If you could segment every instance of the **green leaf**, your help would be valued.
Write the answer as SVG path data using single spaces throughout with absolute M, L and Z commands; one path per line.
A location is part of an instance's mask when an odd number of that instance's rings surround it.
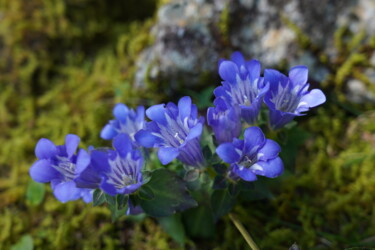
M 145 185 L 144 185 L 140 188 L 139 193 L 139 197 L 144 200 L 150 200 L 154 199 L 155 196 L 152 190 L 149 186 Z
M 142 186 L 139 193 L 146 188 L 151 190 L 154 194 L 154 198 L 150 199 L 143 199 L 141 195 L 139 195 L 139 203 L 145 212 L 150 215 L 155 217 L 159 217 L 168 216 L 178 211 L 182 211 L 197 205 L 196 201 L 190 196 L 188 192 L 185 184 L 182 179 L 173 172 L 169 170 L 165 169 L 158 169 L 153 171 L 151 175 L 151 180 L 146 184 Z
M 235 202 L 235 201 L 234 197 L 230 195 L 227 189 L 223 189 L 225 190 L 215 190 L 212 195 L 211 198 L 211 204 L 215 220 L 217 220 L 221 217 L 229 212 L 233 206 Z
M 106 195 L 108 206 L 111 212 L 112 222 L 114 222 L 120 217 L 126 214 L 126 213 L 128 209 L 128 202 L 129 196 L 127 196 L 129 195 L 119 194 L 114 197 L 106 194 Z
M 112 196 L 106 193 L 105 194 L 106 201 L 108 205 L 115 206 L 117 202 L 116 200 L 116 196 Z
M 176 215 L 171 215 L 173 216 L 159 218 L 159 222 L 161 226 L 174 240 L 182 245 L 185 243 L 185 238 L 186 236 L 184 227 L 182 223 L 181 216 L 180 214 L 174 214 Z
M 45 194 L 45 184 L 41 183 L 38 183 L 34 181 L 30 181 L 28 184 L 26 194 L 26 198 L 30 203 L 32 205 L 38 205 L 43 201 Z
M 210 162 L 213 155 L 212 154 L 211 150 L 208 145 L 204 147 L 202 151 L 203 153 L 204 159 L 209 162 Z
M 97 189 L 96 189 L 93 194 L 93 206 L 97 206 L 103 204 L 106 200 L 106 198 L 104 192 L 101 191 L 103 190 Z
M 129 196 L 124 194 L 119 194 L 116 196 L 117 208 L 120 210 L 127 206 L 128 204 Z
M 205 204 L 195 208 L 190 209 L 183 213 L 183 220 L 185 224 L 187 233 L 192 237 L 203 238 L 213 238 L 215 234 L 215 227 L 213 215 L 211 209 L 209 205 Z
M 33 248 L 33 240 L 31 236 L 29 235 L 24 235 L 18 242 L 11 247 L 11 250 L 32 250 Z
M 143 184 L 146 184 L 150 181 L 151 177 L 151 171 L 144 171 L 142 172 Z

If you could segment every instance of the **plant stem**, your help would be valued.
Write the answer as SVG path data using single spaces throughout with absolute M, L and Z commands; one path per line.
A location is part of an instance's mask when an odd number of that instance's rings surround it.
M 233 223 L 240 232 L 243 237 L 246 241 L 248 245 L 249 245 L 251 249 L 255 250 L 259 250 L 259 248 L 253 240 L 250 235 L 246 230 L 239 220 L 237 220 L 237 219 L 233 214 L 229 213 L 229 217 Z

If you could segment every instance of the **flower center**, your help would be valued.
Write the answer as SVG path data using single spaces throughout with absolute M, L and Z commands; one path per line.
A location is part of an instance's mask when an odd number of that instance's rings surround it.
M 132 159 L 124 159 L 118 156 L 117 156 L 115 160 L 109 160 L 109 164 L 111 168 L 111 172 L 107 174 L 108 180 L 107 182 L 113 185 L 116 189 L 120 189 L 130 185 L 136 183 L 136 162 L 131 160 Z
M 69 160 L 70 159 L 66 157 L 56 156 L 56 157 L 58 161 L 57 165 L 52 165 L 54 168 L 64 176 L 66 180 L 72 180 L 76 177 L 75 173 L 75 169 L 76 165 Z

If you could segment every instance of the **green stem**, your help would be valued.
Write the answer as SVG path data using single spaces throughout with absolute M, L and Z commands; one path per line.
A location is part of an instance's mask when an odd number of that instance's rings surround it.
M 241 223 L 241 222 L 237 220 L 237 219 L 234 215 L 230 213 L 229 216 L 229 217 L 233 223 L 240 232 L 243 237 L 246 241 L 248 245 L 249 245 L 251 249 L 255 250 L 259 250 L 259 248 L 253 240 L 249 234 Z

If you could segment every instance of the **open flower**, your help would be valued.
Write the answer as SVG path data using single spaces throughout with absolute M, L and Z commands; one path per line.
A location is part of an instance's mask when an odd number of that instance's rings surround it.
M 227 102 L 229 106 L 233 106 L 238 105 L 241 109 L 241 116 L 248 124 L 254 124 L 258 119 L 259 111 L 263 102 L 263 98 L 269 87 L 260 76 L 261 66 L 260 62 L 256 60 L 245 61 L 241 53 L 237 52 L 232 54 L 231 61 L 225 60 L 220 63 L 219 68 L 219 74 L 224 81 L 222 82 L 222 86 L 217 87 L 214 91 L 215 97 L 222 97 Z
M 153 121 L 147 122 L 144 129 L 140 130 L 135 136 L 137 142 L 141 145 L 148 148 L 153 147 L 159 147 L 158 156 L 162 164 L 167 164 L 176 158 L 188 165 L 199 167 L 203 164 L 204 159 L 200 145 L 200 138 L 203 128 L 204 118 L 202 117 L 198 118 L 197 107 L 191 102 L 191 98 L 187 96 L 180 98 L 178 103 L 178 107 L 173 103 L 155 105 L 146 110 L 147 117 Z
M 133 142 L 135 142 L 134 137 L 135 133 L 144 127 L 144 106 L 138 106 L 137 111 L 130 109 L 124 104 L 120 103 L 115 106 L 113 110 L 113 114 L 116 119 L 114 120 L 110 120 L 108 124 L 103 128 L 100 135 L 104 139 L 109 140 L 113 139 L 116 135 L 121 134 L 127 134 L 131 138 Z
M 142 184 L 142 175 L 141 171 L 143 164 L 143 158 L 141 152 L 138 150 L 133 148 L 132 142 L 128 135 L 120 134 L 114 138 L 113 143 L 114 151 L 113 149 L 97 150 L 95 149 L 91 151 L 89 156 L 90 162 L 77 178 L 75 180 L 78 187 L 89 188 L 94 189 L 99 188 L 108 194 L 114 196 L 117 194 L 129 194 L 135 192 Z
M 75 183 L 73 180 L 79 175 L 82 170 L 83 169 L 77 166 L 86 166 L 88 163 L 88 159 L 82 150 L 79 152 L 78 157 L 75 153 L 81 138 L 72 134 L 68 134 L 65 139 L 65 145 L 56 146 L 50 140 L 43 138 L 38 141 L 35 149 L 35 153 L 39 160 L 34 163 L 30 169 L 29 172 L 34 181 L 44 183 L 50 182 L 55 196 L 59 201 L 64 202 L 81 198 L 87 203 L 92 201 L 92 190 L 83 188 L 77 188 Z
M 308 111 L 312 107 L 318 106 L 326 101 L 326 98 L 322 91 L 318 89 L 309 90 L 309 84 L 307 83 L 308 77 L 308 69 L 304 66 L 297 66 L 290 69 L 288 77 L 278 71 L 271 69 L 265 69 L 265 82 L 270 83 L 270 90 L 266 95 L 264 99 L 265 102 L 269 108 L 270 112 L 270 124 L 273 129 L 277 129 L 282 127 L 294 119 L 294 117 L 304 115 L 302 112 Z
M 240 178 L 246 181 L 253 181 L 257 180 L 256 175 L 266 176 L 264 177 L 274 178 L 282 174 L 283 170 L 283 162 L 278 155 L 281 149 L 279 145 L 274 140 L 266 139 L 260 128 L 256 127 L 250 127 L 245 130 L 244 135 L 244 140 L 235 139 L 230 143 L 222 143 L 216 150 L 217 153 L 222 160 L 230 164 L 230 176 L 236 178 Z
M 234 138 L 239 136 L 241 132 L 242 127 L 241 120 L 241 110 L 238 105 L 232 106 L 228 106 L 226 102 L 221 98 L 215 98 L 214 104 L 217 106 L 208 108 L 207 113 L 207 121 L 208 125 L 212 127 L 216 138 L 216 140 L 219 144 L 225 142 L 231 142 Z

